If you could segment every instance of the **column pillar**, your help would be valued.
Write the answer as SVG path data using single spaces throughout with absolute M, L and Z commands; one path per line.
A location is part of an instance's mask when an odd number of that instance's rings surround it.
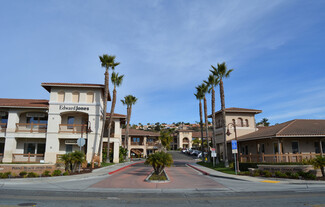
M 11 163 L 12 161 L 12 155 L 15 150 L 16 150 L 17 142 L 15 138 L 16 137 L 6 137 L 5 140 L 4 154 L 3 159 L 3 163 Z
M 119 142 L 115 141 L 114 143 L 113 141 L 113 163 L 119 163 L 119 144 L 120 146 Z
M 323 151 L 322 144 L 322 140 L 321 138 L 319 142 L 320 148 L 320 155 L 323 156 Z

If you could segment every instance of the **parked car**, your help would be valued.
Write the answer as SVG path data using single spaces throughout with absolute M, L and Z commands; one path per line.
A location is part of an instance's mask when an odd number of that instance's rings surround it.
M 202 152 L 200 152 L 197 156 L 197 158 L 202 158 Z M 208 152 L 204 152 L 205 158 L 207 154 L 207 153 Z
M 187 153 L 188 149 L 185 148 L 180 151 L 183 153 Z

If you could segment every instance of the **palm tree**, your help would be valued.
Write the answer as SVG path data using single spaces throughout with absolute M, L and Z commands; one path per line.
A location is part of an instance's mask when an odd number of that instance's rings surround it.
M 208 86 L 209 87 L 208 92 L 211 93 L 211 97 L 212 115 L 212 121 L 213 131 L 212 140 L 213 148 L 216 148 L 216 144 L 215 129 L 216 125 L 215 116 L 215 90 L 214 88 L 219 84 L 219 80 L 218 77 L 217 77 L 212 74 L 210 74 L 208 78 L 208 81 L 204 81 Z M 213 167 L 215 164 L 215 160 L 213 157 Z
M 258 125 L 262 124 L 264 126 L 268 126 L 271 124 L 269 123 L 267 118 L 264 118 L 259 122 L 256 124 Z
M 223 130 L 224 144 L 224 148 L 223 159 L 226 167 L 230 166 L 229 165 L 228 160 L 227 149 L 226 130 L 226 122 L 225 103 L 224 88 L 223 84 L 223 80 L 224 78 L 228 78 L 233 70 L 234 69 L 230 69 L 228 70 L 225 62 L 224 62 L 220 64 L 218 62 L 217 67 L 217 68 L 211 65 L 211 66 L 213 69 L 214 70 L 210 70 L 214 76 L 218 77 L 219 81 L 220 91 L 221 109 L 222 113 L 222 124 Z
M 108 122 L 108 138 L 106 162 L 109 163 L 110 161 L 109 157 L 109 153 L 110 147 L 109 148 L 110 142 L 110 134 L 111 130 L 112 118 L 114 113 L 116 102 L 116 87 L 119 87 L 122 83 L 124 75 L 119 76 L 119 73 L 117 73 L 113 72 L 111 77 L 111 81 L 114 86 L 113 92 L 113 96 L 111 108 L 110 114 Z
M 113 71 L 115 67 L 116 66 L 120 64 L 119 62 L 115 62 L 115 56 L 107 55 L 108 54 L 103 54 L 103 56 L 99 56 L 99 58 L 101 62 L 101 66 L 105 68 L 105 77 L 104 100 L 104 104 L 102 113 L 103 117 L 103 125 L 101 133 L 100 141 L 97 155 L 99 156 L 101 155 L 101 151 L 103 139 L 105 124 L 106 119 L 107 103 L 109 91 L 109 68 L 112 68 Z
M 137 98 L 131 95 L 129 95 L 124 97 L 124 98 L 125 99 L 120 101 L 124 104 L 122 105 L 127 105 L 127 122 L 126 127 L 125 140 L 124 144 L 126 149 L 128 147 L 127 145 L 127 141 L 129 137 L 129 128 L 131 115 L 132 109 L 132 105 L 133 105 L 137 102 Z
M 207 105 L 206 94 L 208 91 L 208 85 L 204 83 L 203 83 L 199 86 L 201 87 L 201 91 L 203 95 L 204 105 L 204 111 L 205 125 L 206 135 L 207 145 L 207 149 L 209 153 L 210 150 L 209 144 L 208 127 L 209 123 L 208 122 Z
M 196 87 L 197 92 L 198 93 L 194 94 L 197 100 L 199 100 L 199 108 L 200 120 L 201 136 L 201 150 L 203 154 L 204 148 L 203 131 L 203 127 L 202 110 L 202 102 L 201 102 L 204 97 L 203 93 L 202 92 L 201 86 L 200 85 Z M 202 161 L 204 161 L 204 156 L 202 156 Z

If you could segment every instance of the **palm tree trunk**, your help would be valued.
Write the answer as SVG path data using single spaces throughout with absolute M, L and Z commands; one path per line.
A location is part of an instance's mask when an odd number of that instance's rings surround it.
M 210 157 L 210 150 L 209 143 L 208 128 L 208 120 L 207 115 L 208 117 L 207 112 L 208 114 L 207 107 L 207 101 L 205 95 L 204 97 L 204 109 L 205 123 L 206 135 L 207 145 L 208 157 Z
M 100 141 L 98 149 L 98 156 L 101 156 L 101 151 L 102 153 L 101 147 L 102 149 L 103 138 L 105 126 L 106 119 L 107 103 L 109 87 L 109 77 L 108 68 L 106 68 L 105 75 L 105 81 L 104 96 L 103 117 L 103 124 L 101 132 Z
M 200 99 L 199 105 L 200 119 L 201 136 L 201 145 L 202 157 L 202 161 L 204 161 L 204 144 L 203 135 L 204 137 L 203 132 L 203 125 L 202 110 L 202 103 Z
M 129 150 L 128 147 L 129 132 L 129 128 L 131 113 L 131 107 L 128 107 L 127 110 L 127 123 L 126 127 L 125 142 L 125 147 L 128 151 Z
M 225 166 L 225 167 L 229 167 L 228 159 L 227 148 L 226 131 L 226 120 L 225 103 L 224 88 L 223 84 L 223 80 L 221 78 L 219 83 L 220 87 L 220 98 L 221 102 L 222 120 L 223 133 L 224 143 L 224 149 L 223 158 Z
M 216 123 L 215 118 L 215 91 L 213 86 L 212 88 L 212 92 L 211 90 L 212 95 L 211 100 L 212 104 L 211 102 L 212 108 L 212 124 L 213 128 L 212 141 L 213 147 L 216 151 L 216 140 L 215 135 L 216 137 L 215 132 Z M 213 158 L 213 166 L 215 166 L 215 158 Z
M 113 96 L 111 108 L 110 114 L 108 122 L 108 142 L 107 149 L 106 162 L 109 163 L 110 163 L 109 155 L 110 149 L 110 134 L 111 130 L 112 118 L 114 113 L 116 102 L 116 89 L 114 85 Z

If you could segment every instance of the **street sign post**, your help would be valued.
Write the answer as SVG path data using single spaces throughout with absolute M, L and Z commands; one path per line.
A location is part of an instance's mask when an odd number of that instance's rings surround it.
M 77 140 L 77 144 L 80 148 L 80 152 L 81 150 L 81 146 L 82 148 L 85 144 L 85 139 L 84 138 L 80 138 Z
M 237 140 L 232 140 L 232 153 L 234 154 L 235 166 L 235 172 L 237 176 L 237 160 L 236 157 L 237 159 L 236 154 L 238 153 L 237 144 Z
M 215 148 L 211 148 L 211 157 L 214 157 L 212 158 L 216 157 L 216 153 Z

